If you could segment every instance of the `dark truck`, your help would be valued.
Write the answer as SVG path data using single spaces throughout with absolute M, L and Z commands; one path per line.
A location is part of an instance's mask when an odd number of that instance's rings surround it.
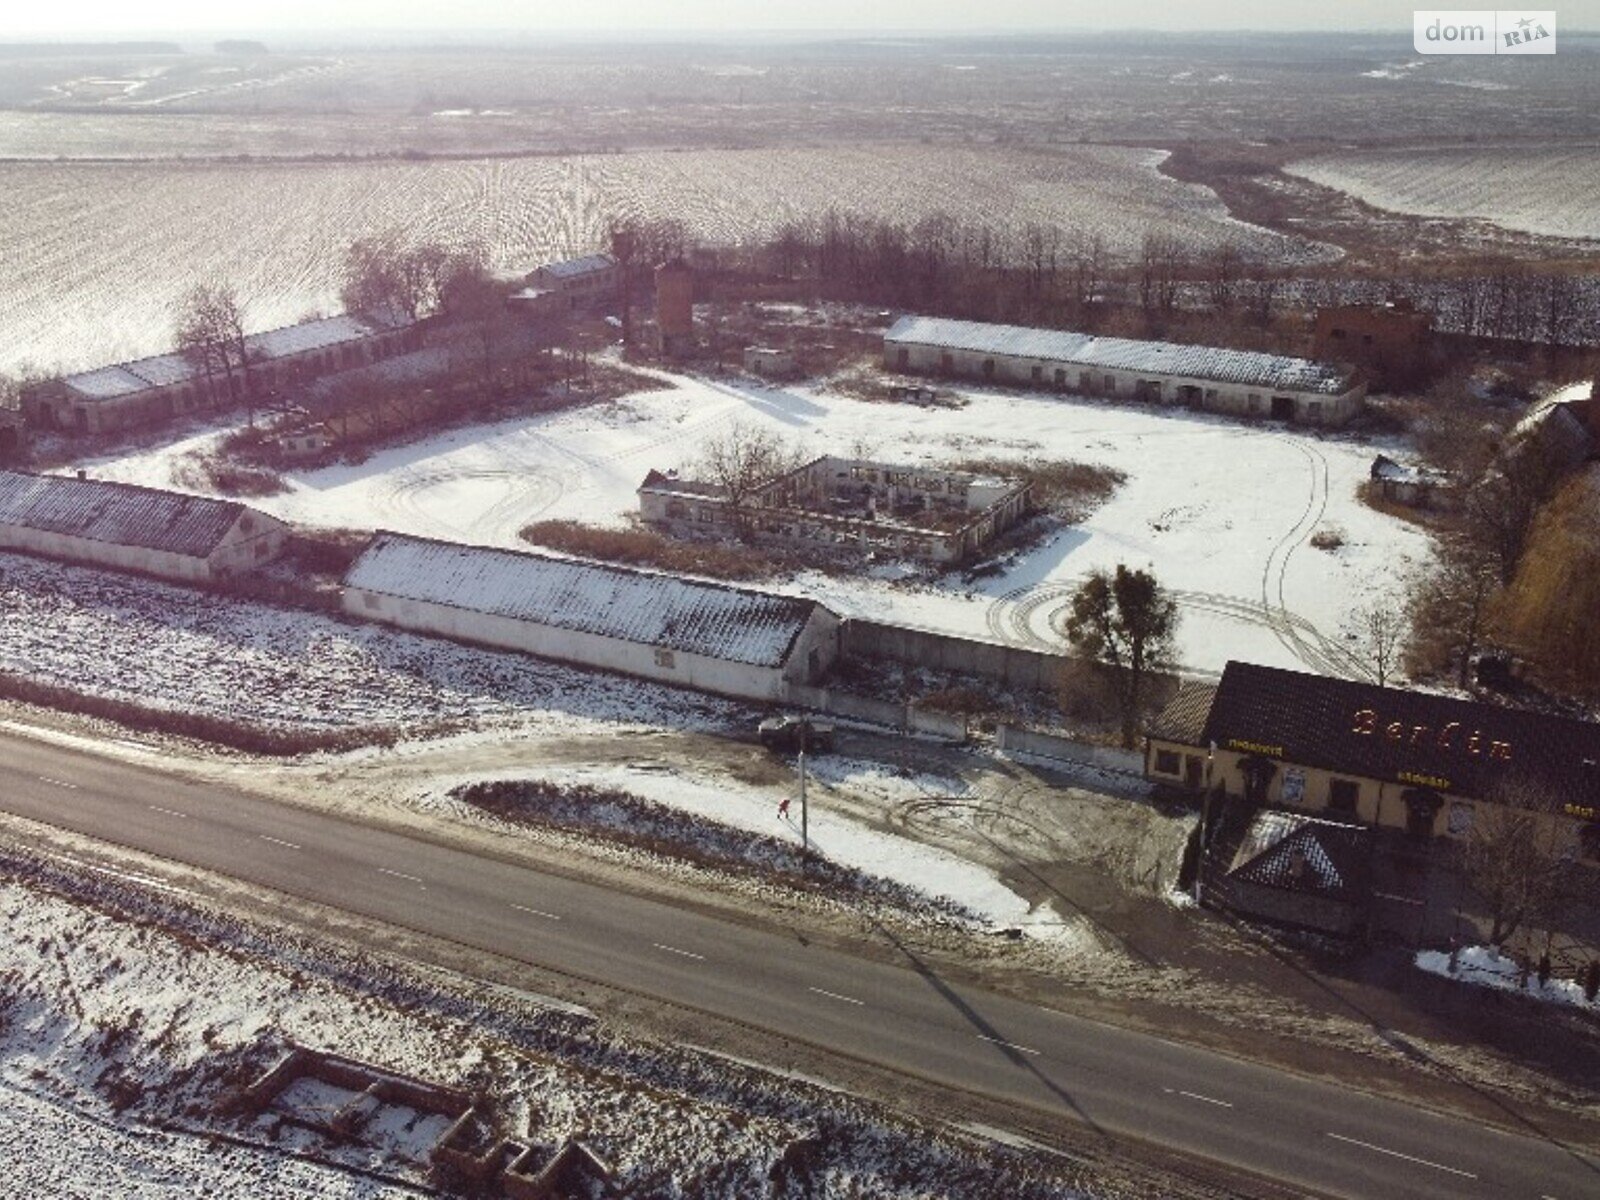
M 835 726 L 832 722 L 808 717 L 781 715 L 762 720 L 758 727 L 758 735 L 762 745 L 769 750 L 780 752 L 796 752 L 802 749 L 808 752 L 829 751 L 834 747 Z

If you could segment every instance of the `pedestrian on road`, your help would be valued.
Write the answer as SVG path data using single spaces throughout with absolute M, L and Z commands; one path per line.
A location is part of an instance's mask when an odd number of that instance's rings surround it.
M 778 815 L 780 819 L 787 820 L 789 812 L 790 800 L 787 796 L 780 801 L 778 808 Z

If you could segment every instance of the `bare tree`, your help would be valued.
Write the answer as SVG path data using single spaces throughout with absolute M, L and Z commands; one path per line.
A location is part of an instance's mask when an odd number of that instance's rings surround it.
M 801 451 L 777 433 L 761 427 L 736 422 L 724 433 L 706 442 L 693 472 L 721 488 L 737 533 L 743 539 L 748 539 L 753 531 L 750 512 L 752 497 L 762 485 L 799 466 L 803 459 Z
M 1539 511 L 1558 489 L 1565 472 L 1558 448 L 1535 431 L 1501 454 L 1494 465 L 1472 486 L 1464 490 L 1465 531 L 1494 557 L 1502 584 L 1509 584 L 1515 575 Z
M 415 321 L 434 312 L 443 302 L 443 288 L 457 267 L 458 256 L 431 242 L 407 248 L 396 233 L 392 232 L 354 242 L 348 249 L 343 267 L 341 299 L 347 311 L 368 313 L 394 322 Z
M 1065 629 L 1069 640 L 1080 652 L 1112 669 L 1124 747 L 1132 748 L 1144 707 L 1148 675 L 1170 665 L 1177 623 L 1176 603 L 1151 573 L 1118 565 L 1113 575 L 1100 568 L 1092 572 L 1073 597 Z
M 215 400 L 216 379 L 222 379 L 230 403 L 237 403 L 242 399 L 251 405 L 250 420 L 253 425 L 253 397 L 246 350 L 242 307 L 234 291 L 226 286 L 197 285 L 181 301 L 176 311 L 176 348 L 185 359 L 206 377 L 208 390 Z
M 1549 790 L 1526 780 L 1516 780 L 1499 790 L 1497 794 L 1476 806 L 1469 832 L 1460 847 L 1460 865 L 1470 886 L 1485 903 L 1491 923 L 1489 942 L 1499 948 L 1523 926 L 1552 917 L 1566 896 L 1564 873 L 1555 854 L 1549 815 L 1559 807 Z
M 1230 239 L 1220 243 L 1206 254 L 1204 262 L 1204 272 L 1208 298 L 1212 308 L 1219 312 L 1227 312 L 1233 308 L 1243 265 L 1243 255 L 1238 245 Z
M 1345 638 L 1352 643 L 1354 656 L 1363 669 L 1369 673 L 1378 686 L 1384 687 L 1397 669 L 1407 621 L 1401 611 L 1389 606 L 1375 603 L 1353 611 L 1345 626 Z
M 1414 583 L 1410 597 L 1411 639 L 1405 655 L 1413 673 L 1453 666 L 1458 687 L 1469 686 L 1472 661 L 1483 639 L 1490 605 L 1501 586 L 1496 559 L 1479 541 L 1457 534 L 1441 538 L 1434 564 Z

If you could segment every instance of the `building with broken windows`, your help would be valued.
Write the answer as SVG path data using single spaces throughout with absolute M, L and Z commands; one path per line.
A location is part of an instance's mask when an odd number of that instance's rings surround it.
M 680 479 L 676 474 L 651 471 L 638 489 L 642 519 L 677 536 L 736 538 L 755 544 L 791 548 L 812 548 L 941 564 L 964 562 L 982 553 L 998 536 L 1024 518 L 1032 509 L 1032 485 L 1026 481 L 824 455 L 771 479 L 735 500 L 726 488 L 712 483 Z

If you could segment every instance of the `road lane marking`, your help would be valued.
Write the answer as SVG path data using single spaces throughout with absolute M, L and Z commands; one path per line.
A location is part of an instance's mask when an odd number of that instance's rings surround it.
M 70 790 L 78 790 L 80 785 L 51 777 L 39 776 L 38 780 L 50 785 Z
M 188 814 L 175 810 L 152 804 L 148 806 L 149 810 L 180 819 L 187 819 Z
M 551 920 L 558 921 L 562 919 L 559 915 L 514 903 L 510 906 L 519 911 Z
M 653 943 L 655 948 L 691 959 L 704 961 L 704 955 L 685 950 L 659 943 Z
M 427 890 L 421 878 L 402 872 L 386 868 L 376 868 L 379 872 L 409 881 L 418 885 L 423 890 Z
M 300 845 L 269 835 L 258 835 L 260 839 L 269 843 L 296 850 L 302 849 Z
M 865 1002 L 859 999 L 814 987 L 808 987 L 810 992 L 835 1000 L 859 1006 L 865 1006 Z
M 1393 1157 L 1408 1161 L 1458 1176 L 1476 1180 L 1478 1176 L 1473 1173 L 1356 1139 L 1329 1132 L 1328 1136 L 1333 1139 Z
M 1168 1094 L 1174 1094 L 1210 1104 L 1226 1108 L 1234 1107 L 1233 1103 L 1190 1091 L 1163 1087 L 1162 1091 Z
M 979 1040 L 1000 1046 L 1004 1048 L 1035 1056 L 1040 1055 L 1040 1051 L 994 1037 L 976 1034 Z

